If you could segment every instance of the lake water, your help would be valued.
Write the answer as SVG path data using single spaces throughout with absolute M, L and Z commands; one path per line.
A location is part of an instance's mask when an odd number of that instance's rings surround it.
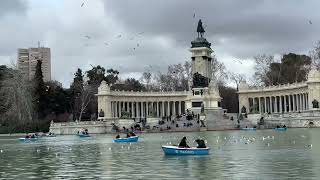
M 301 179 L 320 179 L 320 129 L 289 129 L 285 132 L 276 132 L 272 130 L 263 130 L 254 132 L 238 131 L 216 131 L 204 132 L 140 134 L 141 142 L 129 144 L 120 144 L 112 143 L 112 135 L 94 135 L 92 139 L 82 139 L 76 136 L 59 136 L 55 138 L 42 139 L 37 142 L 28 143 L 20 142 L 14 137 L 0 137 L 0 179 L 290 179 L 294 178 Z M 164 156 L 161 146 L 168 143 L 177 144 L 185 134 L 188 139 L 189 145 L 194 145 L 193 140 L 199 137 L 207 139 L 207 145 L 211 147 L 210 155 L 204 156 L 186 156 L 172 157 Z

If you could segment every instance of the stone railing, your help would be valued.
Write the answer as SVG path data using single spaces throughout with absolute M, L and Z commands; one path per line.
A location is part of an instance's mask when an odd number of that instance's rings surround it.
M 298 83 L 286 84 L 274 86 L 258 87 L 254 87 L 247 89 L 241 89 L 240 88 L 239 93 L 250 92 L 257 92 L 266 91 L 264 92 L 269 91 L 280 91 L 284 90 L 297 89 L 307 87 L 307 83 L 305 82 L 302 82 Z
M 97 125 L 101 124 L 102 125 L 106 123 L 102 121 L 81 121 L 79 122 L 65 122 L 51 123 L 50 126 L 53 127 L 69 126 L 74 126 L 89 125 Z
M 110 94 L 98 94 L 98 96 L 101 95 L 121 96 L 138 96 L 145 97 L 152 96 L 150 97 L 159 96 L 186 96 L 188 95 L 188 91 L 170 91 L 154 92 L 150 91 L 146 92 L 140 91 L 111 91 Z

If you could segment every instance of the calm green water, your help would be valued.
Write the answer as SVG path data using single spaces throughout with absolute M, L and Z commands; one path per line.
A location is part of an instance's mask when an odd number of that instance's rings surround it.
M 320 179 L 320 129 L 290 129 L 286 132 L 276 132 L 272 130 L 267 130 L 252 132 L 237 131 L 182 133 L 140 134 L 141 142 L 129 144 L 118 144 L 112 143 L 112 135 L 98 135 L 90 139 L 81 139 L 75 136 L 61 136 L 54 138 L 43 139 L 33 143 L 23 143 L 12 137 L 0 137 L 0 146 L 0 179 L 290 179 L 294 178 L 303 179 Z M 160 146 L 171 142 L 176 144 L 183 135 L 187 136 L 190 145 L 195 138 L 202 137 L 206 139 L 211 149 L 210 156 L 192 156 L 168 157 L 164 156 Z M 312 147 L 307 146 L 312 143 Z

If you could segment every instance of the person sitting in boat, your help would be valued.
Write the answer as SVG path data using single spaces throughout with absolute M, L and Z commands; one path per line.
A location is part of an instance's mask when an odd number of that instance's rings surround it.
M 197 148 L 206 148 L 206 146 L 204 140 L 200 139 L 196 139 L 195 141 L 196 141 L 198 145 Z
M 131 136 L 135 136 L 137 135 L 133 132 L 131 132 Z
M 277 124 L 276 128 L 280 128 L 279 124 L 278 126 Z
M 283 128 L 286 128 L 286 125 L 283 125 Z
M 129 133 L 127 133 L 127 138 L 131 137 L 131 134 Z
M 30 138 L 36 138 L 35 134 L 32 134 Z
M 84 134 L 87 135 L 88 135 L 88 129 L 85 129 Z
M 119 133 L 116 137 L 116 139 L 119 139 L 120 137 Z
M 26 139 L 30 138 L 29 134 L 26 134 L 25 138 L 28 138 Z
M 181 140 L 181 141 L 178 146 L 178 147 L 185 148 L 189 148 L 189 146 L 188 146 L 186 141 L 186 137 L 184 136 Z

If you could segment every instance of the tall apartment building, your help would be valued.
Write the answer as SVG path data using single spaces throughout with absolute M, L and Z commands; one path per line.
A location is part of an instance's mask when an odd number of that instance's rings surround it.
M 21 72 L 28 80 L 32 80 L 34 77 L 36 69 L 37 62 L 38 60 L 42 61 L 42 69 L 43 77 L 44 81 L 51 81 L 51 57 L 50 48 L 40 47 L 38 48 L 18 49 L 17 62 L 18 60 L 18 67 Z

